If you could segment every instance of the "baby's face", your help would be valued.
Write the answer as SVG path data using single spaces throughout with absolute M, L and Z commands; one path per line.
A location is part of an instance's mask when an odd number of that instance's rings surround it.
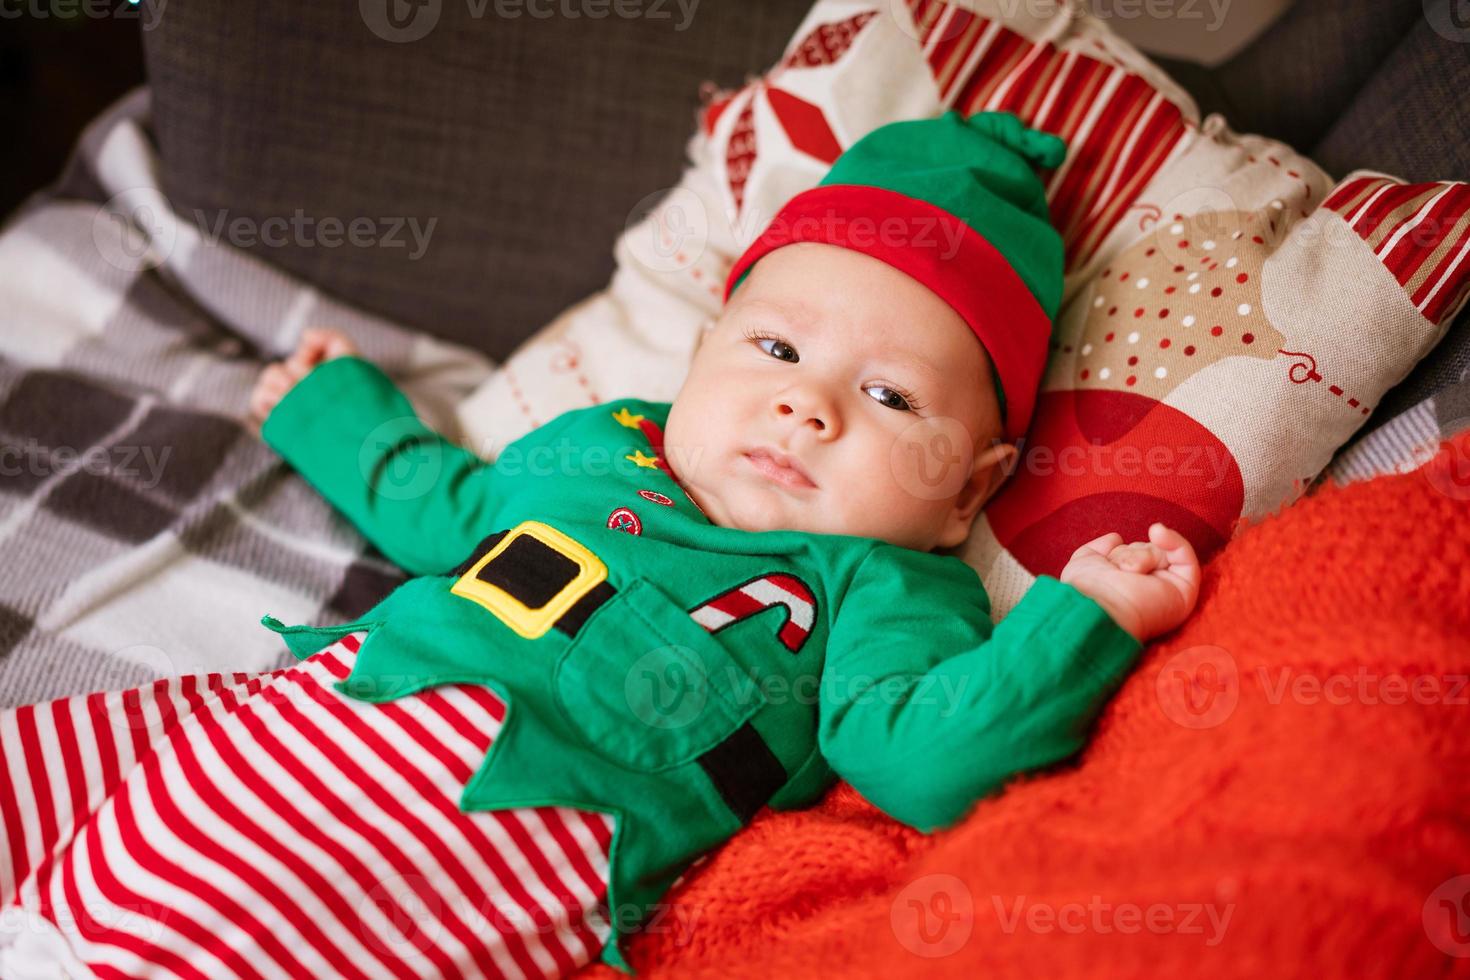
M 712 523 L 754 531 L 786 529 L 872 537 L 924 551 L 963 542 L 978 511 L 1002 480 L 1016 447 L 1001 442 L 1002 427 L 987 352 L 958 314 L 926 286 L 875 258 L 836 246 L 803 242 L 778 249 L 759 260 L 699 346 L 684 384 L 673 403 L 665 430 L 665 458 Z M 761 458 L 763 449 L 789 458 L 805 476 Z

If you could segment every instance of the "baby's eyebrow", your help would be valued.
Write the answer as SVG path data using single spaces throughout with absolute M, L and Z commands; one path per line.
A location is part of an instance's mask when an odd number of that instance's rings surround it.
M 927 359 L 908 352 L 888 351 L 881 356 L 882 361 L 893 364 L 895 368 L 918 378 L 918 386 L 937 388 L 943 384 L 944 374 Z M 796 299 L 779 300 L 762 298 L 750 301 L 749 306 L 764 308 L 776 313 L 789 322 L 807 329 L 813 329 L 819 324 L 821 319 L 812 307 Z
M 932 386 L 937 389 L 942 383 L 944 375 L 925 359 L 908 356 L 899 356 L 891 355 L 885 360 L 890 360 L 898 365 L 900 369 L 919 378 L 919 387 L 927 387 Z
M 768 309 L 780 315 L 788 321 L 807 327 L 811 327 L 817 324 L 820 319 L 814 309 L 806 304 L 796 300 L 781 300 L 757 299 L 751 301 L 748 306 Z

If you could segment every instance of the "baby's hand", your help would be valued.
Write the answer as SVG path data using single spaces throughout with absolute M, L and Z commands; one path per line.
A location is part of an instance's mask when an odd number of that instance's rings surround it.
M 1085 544 L 1074 553 L 1059 577 L 1062 582 L 1070 584 L 1099 603 L 1116 623 L 1143 643 L 1178 626 L 1187 618 L 1197 602 L 1201 566 L 1191 545 L 1182 535 L 1158 522 L 1149 528 L 1150 541 L 1124 544 L 1121 534 L 1110 533 Z
M 292 387 L 323 361 L 337 357 L 358 354 L 355 344 L 342 331 L 326 328 L 307 328 L 303 333 L 293 354 L 284 361 L 272 363 L 263 370 L 250 396 L 250 414 L 258 422 L 262 422 Z

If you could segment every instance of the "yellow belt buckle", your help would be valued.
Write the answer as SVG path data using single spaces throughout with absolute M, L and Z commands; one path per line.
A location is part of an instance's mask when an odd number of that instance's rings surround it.
M 607 578 L 607 569 L 603 562 L 583 545 L 552 526 L 533 520 L 526 520 L 510 530 L 502 539 L 452 585 L 450 592 L 480 604 L 523 638 L 533 639 L 543 636 L 578 600 Z M 501 556 L 521 537 L 531 537 L 578 566 L 576 574 L 542 606 L 532 607 L 499 586 L 480 577 L 481 570 Z

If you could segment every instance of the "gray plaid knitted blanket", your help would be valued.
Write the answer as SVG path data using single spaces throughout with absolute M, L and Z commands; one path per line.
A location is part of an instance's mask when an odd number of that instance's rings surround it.
M 330 324 L 348 331 L 364 353 L 398 381 L 423 417 L 454 439 L 453 409 L 495 366 L 480 354 L 371 316 L 319 292 L 210 234 L 208 225 L 175 212 L 159 188 L 146 90 L 135 90 L 86 129 L 57 185 L 32 197 L 0 230 L 0 708 L 88 691 L 132 686 L 163 675 L 269 670 L 292 661 L 278 637 L 258 623 L 267 612 L 286 622 L 326 623 L 356 618 L 404 578 L 265 444 L 246 416 L 248 394 L 263 364 L 289 352 L 304 325 Z

